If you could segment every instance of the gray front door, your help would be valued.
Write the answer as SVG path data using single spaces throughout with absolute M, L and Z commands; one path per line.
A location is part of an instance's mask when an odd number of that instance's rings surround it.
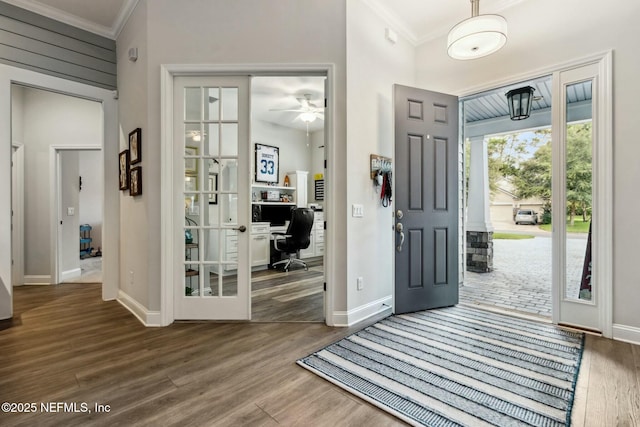
M 394 85 L 395 120 L 394 211 L 396 232 L 395 249 L 395 305 L 394 310 L 396 314 L 454 305 L 458 302 L 458 98 L 454 96 L 398 85 Z

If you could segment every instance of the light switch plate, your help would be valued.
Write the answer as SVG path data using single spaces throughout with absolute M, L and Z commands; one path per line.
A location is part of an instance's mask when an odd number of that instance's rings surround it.
M 352 217 L 363 217 L 364 215 L 364 208 L 362 204 L 353 204 L 352 207 Z
M 67 216 L 74 216 L 75 214 L 75 208 L 73 207 L 68 207 L 67 210 Z

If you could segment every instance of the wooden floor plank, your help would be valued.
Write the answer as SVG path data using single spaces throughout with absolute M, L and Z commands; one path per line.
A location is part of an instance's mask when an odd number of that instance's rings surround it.
M 0 414 L 0 426 L 162 425 L 263 426 L 400 426 L 404 423 L 295 364 L 296 360 L 353 332 L 354 328 L 330 328 L 321 323 L 259 323 L 177 322 L 166 328 L 146 328 L 116 301 L 102 302 L 100 285 L 67 284 L 60 286 L 15 288 L 14 305 L 17 320 L 3 323 L 0 336 L 0 402 L 81 402 L 110 405 L 110 413 L 66 413 Z M 639 426 L 640 347 L 588 335 L 577 388 L 573 426 Z

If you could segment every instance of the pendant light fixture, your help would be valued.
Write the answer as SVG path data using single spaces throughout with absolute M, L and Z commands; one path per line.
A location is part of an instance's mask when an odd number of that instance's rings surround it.
M 527 86 L 508 91 L 506 95 L 508 103 L 509 112 L 511 120 L 522 120 L 529 117 L 534 98 L 533 94 L 535 89 L 531 86 Z
M 448 35 L 448 55 L 455 59 L 466 60 L 479 58 L 494 53 L 504 46 L 507 40 L 507 23 L 504 17 L 497 15 L 479 15 L 479 0 L 471 0 L 472 10 L 472 17 L 461 22 L 451 29 Z

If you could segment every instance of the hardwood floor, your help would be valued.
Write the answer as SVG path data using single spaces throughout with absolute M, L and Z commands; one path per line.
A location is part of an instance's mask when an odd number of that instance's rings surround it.
M 308 262 L 308 272 L 301 268 L 293 268 L 287 272 L 272 269 L 253 272 L 252 277 L 252 320 L 262 322 L 290 322 L 295 321 L 324 322 L 324 275 L 322 257 Z
M 356 330 L 344 328 L 330 328 L 320 323 L 177 323 L 165 328 L 146 328 L 132 315 L 115 301 L 100 301 L 100 284 L 67 284 L 57 286 L 16 288 L 14 296 L 15 320 L 0 322 L 0 402 L 37 402 L 39 412 L 23 414 L 0 413 L 0 426 L 140 425 L 221 426 L 392 426 L 405 424 L 296 365 L 296 360 Z M 640 347 L 588 335 L 573 413 L 575 426 L 640 426 Z M 107 413 L 42 413 L 39 402 L 50 402 L 87 403 L 93 411 L 95 403 L 111 406 Z

